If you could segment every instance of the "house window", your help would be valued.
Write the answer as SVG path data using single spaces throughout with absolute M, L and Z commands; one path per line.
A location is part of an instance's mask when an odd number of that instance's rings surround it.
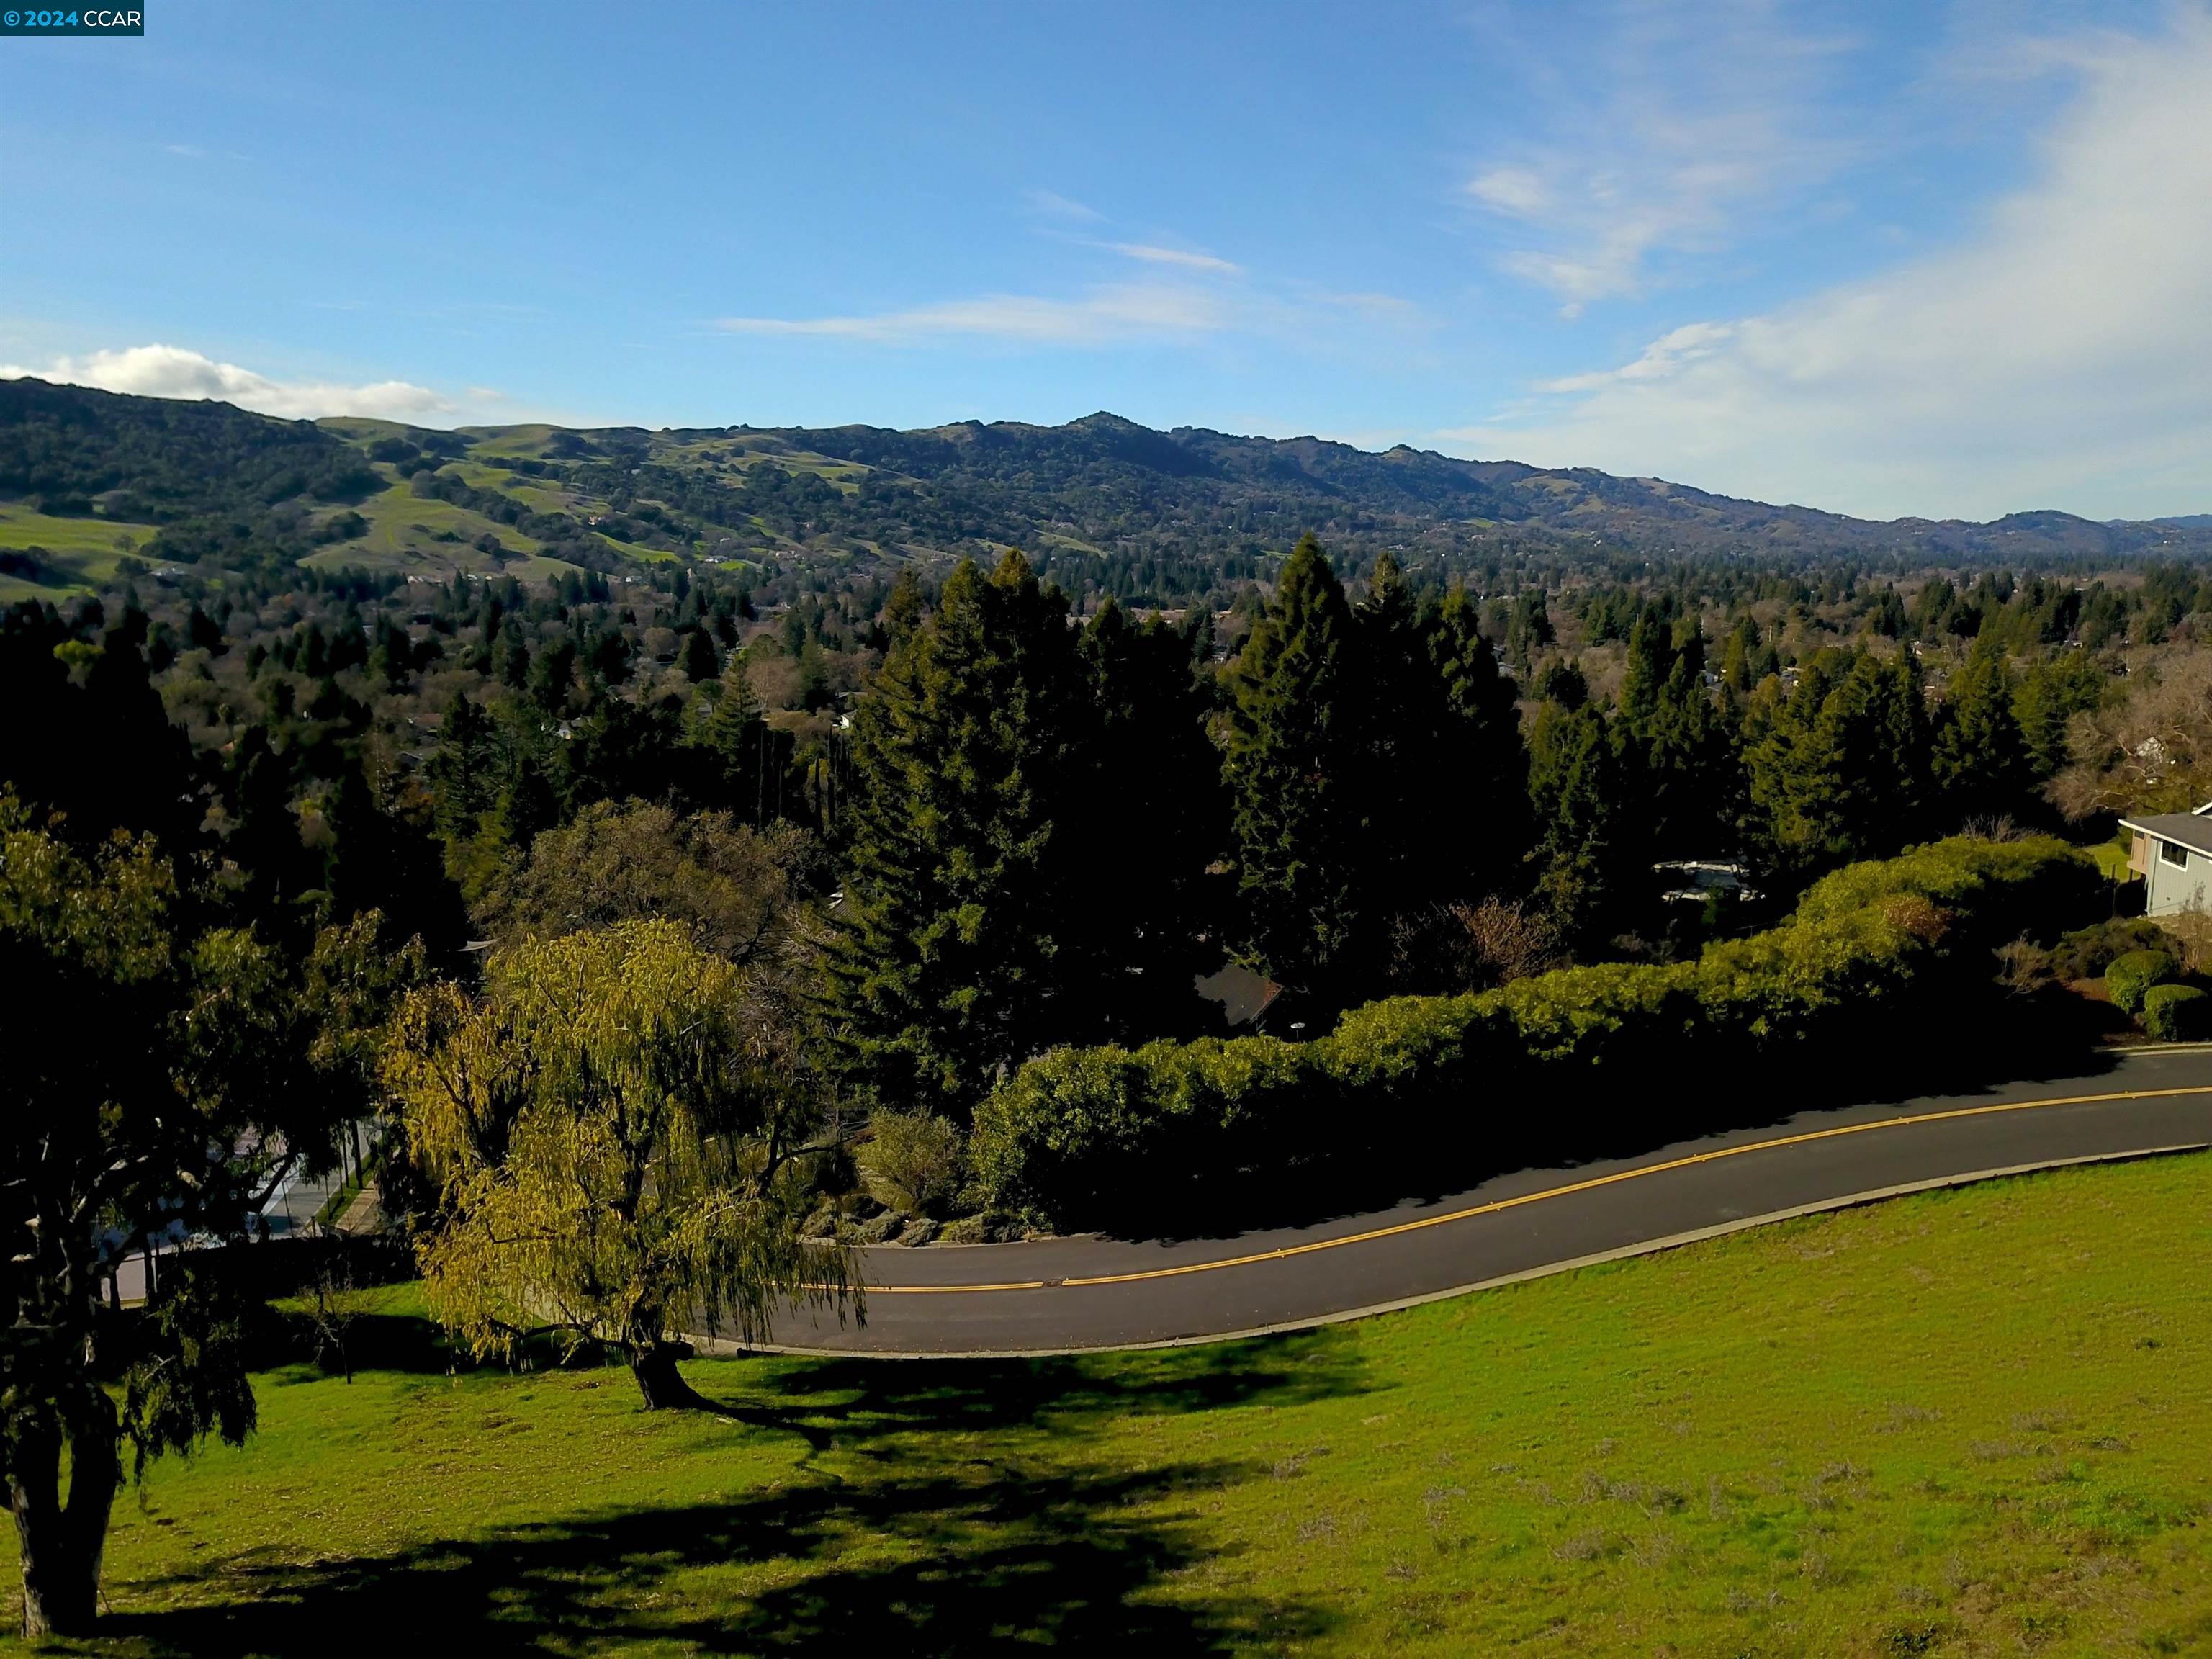
M 2179 843 L 2169 841 L 2160 841 L 2160 856 L 2162 861 L 2167 864 L 2185 868 L 2188 863 L 2188 850 Z

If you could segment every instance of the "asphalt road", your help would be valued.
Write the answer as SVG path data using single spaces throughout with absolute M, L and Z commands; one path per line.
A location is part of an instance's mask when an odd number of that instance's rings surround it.
M 2128 1054 L 2094 1074 L 2004 1085 L 1979 1093 L 1802 1114 L 1767 1127 L 1681 1143 L 1636 1159 L 1512 1173 L 1443 1200 L 1296 1228 L 1165 1243 L 1080 1237 L 997 1245 L 864 1250 L 865 1327 L 795 1311 L 781 1322 L 776 1346 L 796 1350 L 881 1354 L 1025 1353 L 1210 1340 L 1329 1321 L 1444 1295 L 1895 1188 L 2057 1163 L 2212 1144 L 2212 1050 Z

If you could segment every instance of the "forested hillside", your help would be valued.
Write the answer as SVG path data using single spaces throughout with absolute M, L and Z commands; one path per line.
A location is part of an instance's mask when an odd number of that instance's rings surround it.
M 1379 552 L 1489 584 L 1510 571 L 1547 581 L 1570 572 L 1719 556 L 1776 564 L 1848 557 L 1898 574 L 1922 566 L 2000 562 L 2014 569 L 2207 552 L 2212 532 L 2184 524 L 2101 525 L 2048 511 L 2021 513 L 1990 524 L 1868 521 L 1720 497 L 1679 483 L 1449 458 L 1401 447 L 1380 455 L 1312 438 L 1273 441 L 1188 428 L 1158 433 L 1102 412 L 1059 428 L 970 422 L 913 433 L 868 428 L 568 430 L 540 426 L 432 431 L 360 419 L 286 423 L 215 404 L 169 403 L 18 380 L 0 383 L 0 497 L 19 518 L 158 527 L 142 551 L 149 558 L 273 568 L 295 561 L 436 576 L 509 570 L 539 580 L 569 568 L 615 573 L 672 558 L 943 559 L 1019 544 L 1073 597 L 1109 592 L 1127 603 L 1224 605 L 1309 529 L 1326 537 L 1347 574 L 1361 574 Z M 16 522 L 3 535 L 20 551 L 37 531 Z M 50 559 L 49 584 L 88 571 Z
M 232 903 L 290 928 L 376 909 L 442 953 L 562 921 L 680 908 L 736 951 L 837 908 L 829 964 L 861 1070 L 890 1064 L 963 1097 L 1038 1042 L 1198 1030 L 1189 979 L 1231 957 L 1337 1008 L 1389 991 L 1467 990 L 1565 959 L 1671 958 L 1772 918 L 1824 871 L 1973 824 L 2090 829 L 2117 806 L 2188 804 L 2212 785 L 2212 723 L 2192 714 L 2212 600 L 2204 532 L 2024 514 L 1993 526 L 1876 526 L 1604 475 L 1142 428 L 1102 415 L 1062 428 L 431 431 L 352 418 L 313 423 L 15 380 L 0 385 L 0 540 L 8 541 L 6 673 L 33 720 L 0 738 L 7 780 L 89 836 L 134 827 L 215 861 Z M 1758 899 L 1683 907 L 1663 862 L 1740 863 Z M 932 1011 L 953 945 L 966 938 L 978 977 L 950 1025 Z M 939 799 L 946 778 L 998 779 L 989 800 Z M 588 878 L 611 859 L 644 887 L 626 895 Z

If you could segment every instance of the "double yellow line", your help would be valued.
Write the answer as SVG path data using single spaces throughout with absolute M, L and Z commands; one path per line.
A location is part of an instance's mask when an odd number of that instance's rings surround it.
M 2063 1106 L 2212 1094 L 2212 1085 L 2042 1098 L 1874 1120 L 1717 1149 L 1356 1233 L 1252 1254 L 1139 1271 L 1060 1279 L 943 1285 L 867 1285 L 870 1296 L 964 1294 L 1099 1286 L 1156 1280 L 1273 1261 L 1388 1238 L 1697 1165 L 1765 1151 L 1904 1127 Z

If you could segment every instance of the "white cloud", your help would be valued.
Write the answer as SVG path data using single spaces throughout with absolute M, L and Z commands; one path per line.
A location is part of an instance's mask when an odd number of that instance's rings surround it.
M 1535 172 L 1522 167 L 1497 167 L 1480 174 L 1466 185 L 1466 192 L 1486 205 L 1504 212 L 1524 217 L 1534 217 L 1553 206 L 1553 191 Z
M 1166 283 L 1133 283 L 1102 287 L 1077 300 L 998 294 L 873 314 L 797 319 L 736 317 L 720 319 L 714 326 L 728 333 L 825 337 L 901 343 L 936 337 L 966 336 L 1036 343 L 1091 345 L 1142 337 L 1185 336 L 1212 331 L 1227 325 L 1229 313 L 1218 296 L 1207 290 Z
M 1032 189 L 1024 192 L 1024 198 L 1034 210 L 1049 216 L 1081 222 L 1095 222 L 1102 221 L 1104 216 L 1085 204 L 1049 190 Z
M 1595 391 L 1609 385 L 1662 378 L 1674 374 L 1686 364 L 1709 356 L 1736 335 L 1735 327 L 1725 324 L 1696 323 L 1679 327 L 1650 344 L 1639 357 L 1620 368 L 1539 380 L 1535 384 L 1538 392 L 1557 394 Z
M 1510 228 L 1498 262 L 1509 272 L 1555 294 L 1569 317 L 1596 301 L 1645 290 L 1660 258 L 1722 247 L 1740 210 L 1824 175 L 1846 149 L 1814 129 L 1819 69 L 1837 50 L 1833 42 L 1786 34 L 1763 8 L 1633 9 L 1595 49 L 1577 33 L 1576 62 L 1552 76 L 1559 85 L 1591 90 L 1559 97 L 1547 123 L 1554 135 L 1484 164 L 1462 187 L 1464 197 Z
M 2069 50 L 2081 87 L 2048 132 L 2035 182 L 2002 201 L 1956 246 L 1766 314 L 1678 328 L 1618 370 L 1551 380 L 1538 390 L 1576 401 L 1442 435 L 1486 453 L 1680 478 L 1729 493 L 1879 516 L 1988 516 L 2050 506 L 2102 518 L 2212 510 L 2212 10 L 2193 6 L 2171 14 L 2171 29 L 2154 40 L 2078 41 Z
M 1108 245 L 1113 252 L 1141 262 L 1166 264 L 1209 273 L 1230 275 L 1241 274 L 1243 268 L 1234 263 L 1209 255 L 1161 246 L 1144 244 L 1115 243 Z
M 452 411 L 452 403 L 428 388 L 396 380 L 360 386 L 318 381 L 278 381 L 234 364 L 220 362 L 185 349 L 156 343 L 117 350 L 99 350 L 81 357 L 59 357 L 43 368 L 0 364 L 0 378 L 31 377 L 134 395 L 185 399 L 218 399 L 281 417 L 298 419 L 335 415 L 368 416 L 401 421 L 419 420 Z

